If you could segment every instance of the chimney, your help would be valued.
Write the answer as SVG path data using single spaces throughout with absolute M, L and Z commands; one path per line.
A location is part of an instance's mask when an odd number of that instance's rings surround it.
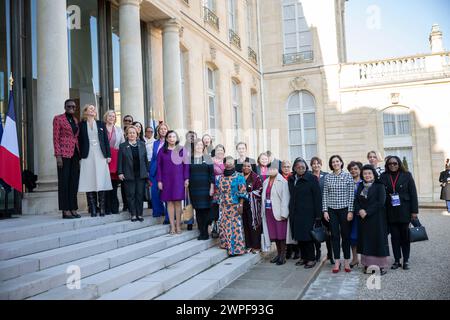
M 434 24 L 433 23 L 431 32 L 429 38 L 431 53 L 437 53 L 444 52 L 442 37 L 442 33 L 438 24 Z

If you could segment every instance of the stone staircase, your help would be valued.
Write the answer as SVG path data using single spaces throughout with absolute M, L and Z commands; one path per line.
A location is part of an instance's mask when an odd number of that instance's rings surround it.
M 115 300 L 138 299 L 142 300 L 159 299 L 164 300 L 171 299 L 190 300 L 211 298 L 223 288 L 243 274 L 261 259 L 259 255 L 250 254 L 229 258 L 224 250 L 218 248 L 216 240 L 197 241 L 198 230 L 186 231 L 178 235 L 168 235 L 169 226 L 159 224 L 157 220 L 149 216 L 147 211 L 144 222 L 129 222 L 129 215 L 125 213 L 96 218 L 86 217 L 70 220 L 62 220 L 59 215 L 13 219 L 0 221 L 0 300 L 32 299 L 37 300 L 56 300 L 85 299 Z M 81 282 L 71 282 L 78 273 Z

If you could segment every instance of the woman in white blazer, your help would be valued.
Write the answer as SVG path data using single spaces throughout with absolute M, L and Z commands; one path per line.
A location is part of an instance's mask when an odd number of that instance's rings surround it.
M 104 121 L 106 124 L 107 134 L 111 152 L 111 162 L 109 166 L 113 190 L 106 192 L 106 214 L 119 214 L 119 201 L 117 196 L 117 192 L 118 186 L 120 182 L 117 174 L 118 154 L 119 147 L 121 143 L 125 142 L 124 134 L 120 127 L 115 125 L 117 117 L 114 110 L 108 110 L 104 115 Z
M 278 172 L 278 168 L 269 168 L 269 178 L 265 180 L 263 184 L 262 201 L 263 210 L 262 211 L 263 235 L 262 245 L 263 251 L 270 247 L 272 241 L 276 243 L 277 251 L 277 255 L 270 261 L 279 265 L 286 263 L 286 241 L 289 232 L 288 227 L 289 203 L 290 195 L 287 181 Z

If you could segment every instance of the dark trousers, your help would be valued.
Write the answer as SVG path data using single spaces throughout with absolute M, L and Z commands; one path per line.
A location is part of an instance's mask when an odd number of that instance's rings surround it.
M 78 210 L 77 200 L 77 196 L 79 181 L 80 168 L 79 161 L 79 157 L 76 151 L 72 158 L 62 158 L 63 162 L 62 168 L 58 168 L 58 194 L 59 210 L 66 211 L 74 210 Z
M 127 208 L 128 210 L 128 206 L 127 195 L 125 188 L 126 190 L 125 183 L 123 182 L 121 182 L 121 194 L 123 205 L 124 210 L 125 208 L 124 212 Z
M 111 180 L 112 184 L 113 190 L 108 191 L 104 192 L 106 193 L 106 213 L 115 213 L 113 214 L 119 213 L 119 201 L 117 193 L 119 182 L 118 180 Z
M 390 223 L 389 227 L 391 235 L 391 241 L 394 258 L 396 262 L 399 262 L 403 254 L 403 262 L 408 262 L 410 254 L 410 250 L 409 227 L 409 223 Z
M 350 240 L 351 222 L 347 221 L 348 208 L 336 209 L 328 208 L 328 212 L 330 217 L 331 237 L 332 238 L 331 242 L 333 247 L 334 259 L 340 259 L 340 254 L 341 240 L 342 238 L 342 250 L 344 255 L 344 259 L 350 259 Z
M 208 208 L 206 209 L 195 209 L 198 227 L 198 228 L 200 232 L 200 237 L 205 238 L 209 237 L 208 232 L 208 226 L 210 209 Z
M 138 179 L 134 180 L 127 180 L 123 181 L 127 197 L 128 206 L 129 212 L 133 215 L 139 216 L 143 217 L 143 213 L 144 191 L 145 179 Z
M 315 249 L 314 242 L 312 241 L 300 241 L 299 240 L 298 245 L 300 249 L 301 259 L 307 261 L 315 261 Z

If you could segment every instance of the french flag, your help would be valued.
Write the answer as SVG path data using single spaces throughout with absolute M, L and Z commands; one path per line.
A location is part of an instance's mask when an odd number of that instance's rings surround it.
M 8 114 L 7 112 L 5 125 L 2 136 L 0 138 L 0 179 L 18 191 L 22 193 L 22 179 L 20 163 L 20 158 L 16 125 L 16 120 L 14 108 L 13 93 L 11 89 L 9 97 Z

